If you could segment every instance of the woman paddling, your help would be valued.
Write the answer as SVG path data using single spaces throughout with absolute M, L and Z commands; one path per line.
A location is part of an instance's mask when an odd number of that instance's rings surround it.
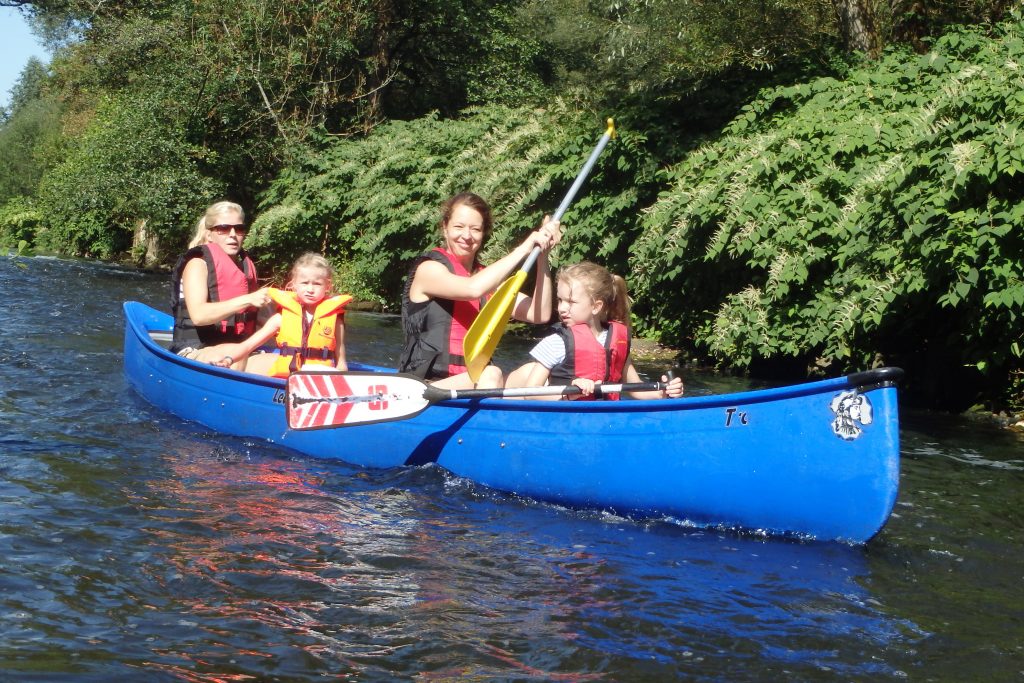
M 224 354 L 217 349 L 218 345 L 243 341 L 255 331 L 258 308 L 269 301 L 266 289 L 258 289 L 256 268 L 242 246 L 247 231 L 243 209 L 236 203 L 222 201 L 211 205 L 197 223 L 195 235 L 187 250 L 172 271 L 171 307 L 175 322 L 171 351 L 185 357 L 207 363 L 223 358 Z
M 466 371 L 462 340 L 486 299 L 537 246 L 541 250 L 533 295 L 518 294 L 513 313 L 514 319 L 535 324 L 549 322 L 552 306 L 552 284 L 548 260 L 548 252 L 561 238 L 560 223 L 546 218 L 542 226 L 508 254 L 486 268 L 476 258 L 491 233 L 492 221 L 490 206 L 478 195 L 467 192 L 453 196 L 442 205 L 440 225 L 443 245 L 414 260 L 404 288 L 402 313 L 405 343 L 399 365 L 399 371 L 414 374 L 445 388 L 472 388 L 474 384 Z M 476 386 L 480 388 L 497 388 L 503 385 L 503 373 L 497 366 L 489 365 L 481 374 Z

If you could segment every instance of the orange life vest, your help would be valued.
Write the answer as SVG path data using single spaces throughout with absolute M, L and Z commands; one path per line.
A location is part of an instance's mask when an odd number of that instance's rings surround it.
M 338 318 L 344 316 L 344 308 L 354 297 L 347 295 L 339 295 L 327 298 L 320 302 L 312 312 L 312 317 L 308 319 L 294 292 L 270 288 L 267 295 L 280 306 L 281 324 L 275 340 L 281 354 L 268 373 L 272 376 L 286 377 L 306 364 L 334 366 L 336 362 L 336 346 L 335 329 Z

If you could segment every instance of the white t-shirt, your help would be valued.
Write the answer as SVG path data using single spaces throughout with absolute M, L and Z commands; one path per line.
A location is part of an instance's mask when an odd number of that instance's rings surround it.
M 566 350 L 563 338 L 557 334 L 552 334 L 542 339 L 530 352 L 531 357 L 549 370 L 564 361 L 566 356 Z M 609 330 L 606 328 L 598 335 L 597 340 L 599 344 L 604 345 L 606 341 Z

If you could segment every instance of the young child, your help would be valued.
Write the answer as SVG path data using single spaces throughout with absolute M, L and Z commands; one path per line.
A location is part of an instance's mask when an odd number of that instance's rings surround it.
M 624 280 L 598 265 L 588 262 L 582 262 L 560 270 L 557 279 L 557 309 L 561 323 L 555 327 L 555 333 L 541 340 L 530 353 L 533 361 L 511 372 L 506 386 L 513 387 L 572 384 L 580 388 L 583 394 L 568 398 L 593 398 L 597 383 L 632 383 L 642 381 L 630 358 L 629 301 Z M 683 396 L 682 378 L 662 378 L 668 385 L 667 390 L 630 392 L 633 398 L 652 399 Z M 609 394 L 607 398 L 618 399 L 618 394 Z M 561 397 L 537 397 L 557 400 Z
M 225 345 L 225 357 L 213 364 L 225 367 L 229 366 L 252 373 L 284 377 L 308 364 L 332 366 L 342 370 L 347 370 L 344 348 L 344 308 L 353 298 L 347 295 L 327 296 L 331 287 L 331 267 L 327 260 L 319 254 L 307 253 L 299 257 L 292 268 L 286 290 L 270 288 L 266 294 L 276 303 L 278 311 L 250 338 L 233 346 Z M 274 336 L 279 353 L 250 354 Z

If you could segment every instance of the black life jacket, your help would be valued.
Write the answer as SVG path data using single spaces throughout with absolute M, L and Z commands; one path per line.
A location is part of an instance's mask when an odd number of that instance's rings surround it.
M 409 293 L 416 270 L 425 260 L 433 260 L 444 264 L 449 271 L 464 278 L 471 275 L 453 254 L 441 248 L 437 248 L 415 259 L 411 267 L 402 293 L 402 317 L 404 337 L 404 345 L 398 368 L 400 372 L 407 372 L 429 380 L 438 379 L 466 372 L 463 344 L 465 334 L 486 302 L 486 297 L 472 301 L 456 301 L 432 298 L 425 302 L 412 302 Z M 483 267 L 475 264 L 475 271 Z

